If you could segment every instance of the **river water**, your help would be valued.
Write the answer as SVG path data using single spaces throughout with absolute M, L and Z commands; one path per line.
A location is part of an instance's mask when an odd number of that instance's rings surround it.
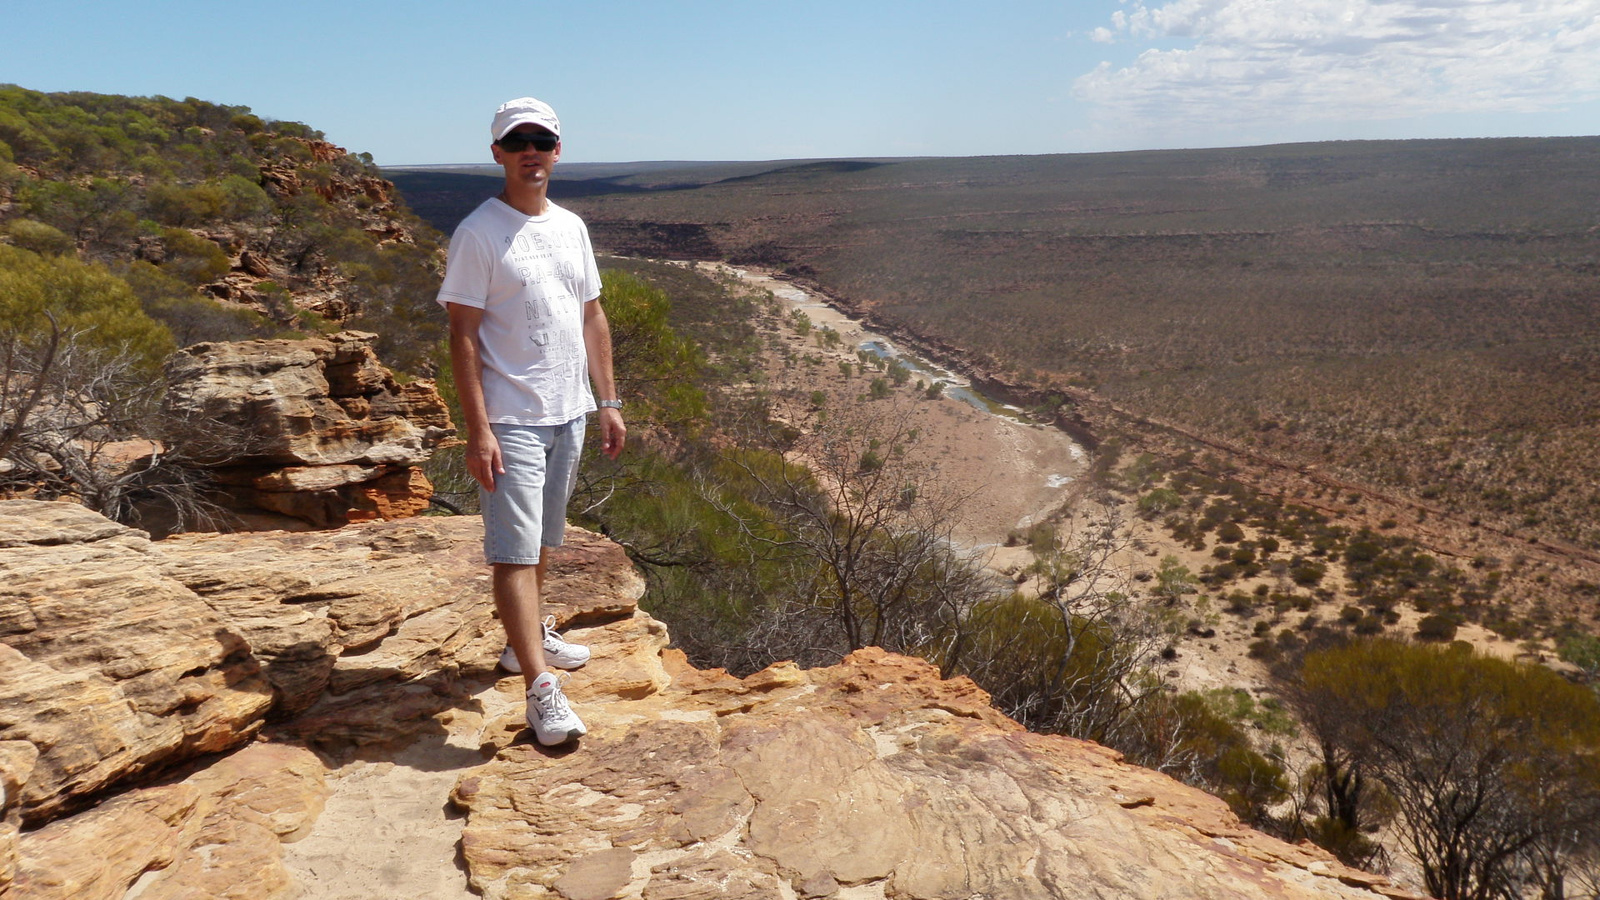
M 910 373 L 930 382 L 944 382 L 943 395 L 965 402 L 979 410 L 1020 422 L 1031 424 L 1021 408 L 995 400 L 983 394 L 964 377 L 898 347 L 885 337 L 866 331 L 859 322 L 846 318 L 844 314 L 813 297 L 801 288 L 771 278 L 773 294 L 788 303 L 791 309 L 805 312 L 815 323 L 825 327 L 835 327 L 830 322 L 842 319 L 858 337 L 855 348 L 885 361 L 899 361 Z M 748 280 L 753 276 L 743 270 L 733 269 L 734 273 Z

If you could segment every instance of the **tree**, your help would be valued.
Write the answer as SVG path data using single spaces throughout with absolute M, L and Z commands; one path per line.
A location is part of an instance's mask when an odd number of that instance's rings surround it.
M 64 333 L 81 335 L 77 342 L 88 348 L 131 357 L 146 375 L 154 377 L 175 345 L 168 330 L 145 315 L 128 285 L 98 265 L 83 263 L 70 256 L 44 256 L 19 248 L 0 245 L 0 321 L 8 333 L 27 343 L 52 333 L 52 321 Z
M 1161 559 L 1159 568 L 1155 574 L 1156 586 L 1154 590 L 1155 597 L 1163 601 L 1169 606 L 1176 606 L 1184 596 L 1197 591 L 1198 580 L 1191 571 L 1174 555 L 1168 554 Z
M 896 387 L 904 386 L 910 378 L 911 369 L 897 359 L 890 362 L 886 371 L 891 380 Z
M 739 526 L 754 558 L 771 560 L 783 556 L 796 568 L 795 591 L 772 605 L 760 638 L 777 658 L 792 658 L 804 664 L 833 663 L 850 651 L 874 645 L 948 664 L 961 657 L 965 639 L 965 613 L 989 591 L 978 562 L 955 551 L 952 536 L 964 499 L 942 489 L 931 466 L 918 453 L 908 407 L 895 407 L 881 414 L 837 412 L 797 437 L 788 448 L 787 460 L 776 460 L 748 450 L 732 450 L 722 456 L 732 478 L 766 515 L 732 504 L 718 484 L 705 484 L 704 496 Z M 780 446 L 780 435 L 746 436 L 744 445 Z
M 1125 531 L 1112 505 L 1082 517 L 1083 527 L 1063 531 L 1051 530 L 1031 571 L 1037 576 L 1037 597 L 1014 595 L 994 600 L 975 611 L 969 626 L 975 638 L 959 669 L 992 693 L 996 706 L 1031 730 L 1071 735 L 1121 748 L 1136 744 L 1140 715 L 1161 690 L 1159 680 L 1149 676 L 1149 666 L 1174 638 L 1180 618 L 1162 604 L 1149 602 L 1136 594 L 1131 571 L 1117 560 L 1127 551 Z
M 1276 750 L 1263 754 L 1255 749 L 1249 733 L 1267 727 L 1261 716 L 1251 716 L 1238 700 L 1221 696 L 1233 693 L 1220 688 L 1205 695 L 1192 692 L 1174 695 L 1163 692 L 1152 696 L 1139 710 L 1133 725 L 1134 739 L 1122 741 L 1120 747 L 1134 763 L 1161 770 L 1190 784 L 1197 785 L 1225 800 L 1240 818 L 1255 825 L 1267 824 L 1270 808 L 1290 795 L 1283 763 Z M 1246 718 L 1253 719 L 1248 729 L 1242 725 Z M 1254 704 L 1243 690 L 1244 703 Z
M 160 363 L 174 347 L 169 331 L 145 315 L 127 284 L 99 268 L 67 257 L 47 258 L 15 248 L 0 246 L 0 387 L 0 457 L 6 461 L 4 489 L 30 491 L 43 498 L 71 497 L 117 521 L 137 525 L 144 500 L 177 510 L 179 518 L 205 518 L 214 510 L 203 499 L 204 476 L 164 439 L 185 434 L 191 449 L 239 448 L 237 437 L 213 423 L 175 423 L 161 416 Z
M 260 339 L 274 336 L 279 330 L 255 311 L 247 308 L 223 305 L 150 263 L 142 260 L 134 262 L 121 272 L 146 314 L 168 328 L 180 348 L 202 342 Z M 271 284 L 264 282 L 256 288 L 264 293 L 263 286 Z
M 80 332 L 55 331 L 40 343 L 31 343 L 14 334 L 0 334 L 0 401 L 7 411 L 0 419 L 0 457 L 7 461 L 4 489 L 23 490 L 43 499 L 70 498 L 119 522 L 163 533 L 213 522 L 222 511 L 206 497 L 210 477 L 199 459 L 225 459 L 246 451 L 246 437 L 216 421 L 180 422 L 162 414 L 161 391 L 151 389 L 150 376 L 134 355 L 97 348 Z
M 76 252 L 75 243 L 71 236 L 48 224 L 30 219 L 14 219 L 4 223 L 0 230 L 14 245 L 46 256 L 58 256 Z
M 704 354 L 693 342 L 675 332 L 669 323 L 671 304 L 665 292 L 626 272 L 607 271 L 602 275 L 605 309 L 612 329 L 614 364 L 619 380 L 638 398 L 637 409 L 630 409 L 630 420 L 638 422 L 641 414 L 648 413 L 650 423 L 681 431 L 706 415 L 706 401 L 700 378 L 705 365 Z
M 1560 659 L 1576 667 L 1584 680 L 1595 685 L 1596 689 L 1600 691 L 1600 637 L 1580 634 L 1570 636 L 1562 641 L 1559 650 Z
M 1566 861 L 1595 848 L 1595 822 L 1600 819 L 1600 698 L 1545 668 L 1483 657 L 1466 648 L 1410 645 L 1388 640 L 1368 640 L 1306 655 L 1294 699 L 1321 747 L 1326 768 L 1350 787 L 1329 796 L 1330 807 L 1357 800 L 1363 777 L 1378 778 L 1398 805 L 1400 833 L 1420 865 L 1429 892 L 1446 900 L 1490 900 L 1519 897 L 1525 881 L 1549 888 L 1558 883 Z

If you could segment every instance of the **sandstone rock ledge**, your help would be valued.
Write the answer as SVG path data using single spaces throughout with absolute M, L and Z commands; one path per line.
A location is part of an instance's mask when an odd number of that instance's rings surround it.
M 315 898 L 471 896 L 584 900 L 611 898 L 1364 898 L 1412 896 L 1309 847 L 1291 846 L 1242 827 L 1221 802 L 1082 741 L 1029 734 L 988 707 L 986 695 L 967 680 L 941 681 L 927 664 L 869 649 L 825 670 L 779 665 L 745 679 L 689 668 L 656 621 L 633 608 L 644 587 L 616 546 L 576 529 L 554 563 L 551 611 L 597 655 L 567 686 L 591 733 L 574 747 L 537 747 L 521 721 L 520 679 L 498 679 L 492 667 L 501 639 L 491 619 L 475 519 L 433 518 L 349 526 L 333 533 L 216 535 L 153 542 L 70 505 L 10 501 L 0 507 L 0 898 Z M 435 769 L 436 794 L 338 819 L 323 811 L 356 778 Z M 460 811 L 454 838 L 431 849 L 395 838 L 396 828 L 449 802 Z M 397 857 L 450 888 L 427 887 L 395 873 Z M 424 744 L 449 752 L 417 756 Z
M 250 341 L 196 344 L 174 354 L 166 363 L 168 386 L 164 399 L 165 414 L 193 454 L 211 459 L 222 502 L 238 514 L 240 524 L 266 528 L 331 527 L 362 520 L 414 516 L 426 509 L 433 489 L 419 467 L 435 449 L 455 439 L 447 407 L 431 381 L 401 382 L 379 362 L 372 347 L 375 334 L 347 331 L 323 339 Z

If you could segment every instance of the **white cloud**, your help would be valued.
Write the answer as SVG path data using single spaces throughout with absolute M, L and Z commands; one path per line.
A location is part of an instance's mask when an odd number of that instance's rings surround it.
M 1261 130 L 1320 121 L 1376 121 L 1451 114 L 1540 113 L 1600 97 L 1600 0 L 1169 0 L 1130 0 L 1095 37 L 1148 47 L 1127 65 L 1103 63 L 1076 80 L 1075 93 L 1094 107 L 1103 124 L 1123 130 L 1170 134 L 1183 127 L 1222 135 L 1232 129 Z

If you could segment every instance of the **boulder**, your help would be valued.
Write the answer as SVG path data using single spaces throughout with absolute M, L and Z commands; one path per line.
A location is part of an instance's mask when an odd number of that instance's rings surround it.
M 15 878 L 17 859 L 17 846 L 20 827 L 20 809 L 17 801 L 37 759 L 38 750 L 31 742 L 18 740 L 0 741 L 0 887 L 9 883 Z
M 345 331 L 322 340 L 268 340 L 199 344 L 178 352 L 168 361 L 165 415 L 175 431 L 172 442 L 189 454 L 214 466 L 230 506 L 243 513 L 271 512 L 323 528 L 355 520 L 411 516 L 426 508 L 432 489 L 418 467 L 455 436 L 447 408 L 431 381 L 401 383 L 377 360 L 371 345 L 376 335 Z
M 284 745 L 254 744 L 177 783 L 132 790 L 78 816 L 54 822 L 24 836 L 14 884 L 16 895 L 34 900 L 121 900 L 132 893 L 146 900 L 261 898 L 283 896 L 290 887 L 290 875 L 282 863 L 282 843 L 304 836 L 322 809 L 327 792 L 322 761 L 306 749 Z
M 39 750 L 37 762 L 17 801 L 25 822 L 52 817 L 113 785 L 174 761 L 234 747 L 248 739 L 260 726 L 272 703 L 272 692 L 240 631 L 191 591 L 161 574 L 161 557 L 143 533 L 110 523 L 96 513 L 69 503 L 0 500 L 0 530 L 9 546 L 0 551 L 0 740 L 26 740 Z M 29 541 L 18 523 L 37 510 L 42 524 Z

